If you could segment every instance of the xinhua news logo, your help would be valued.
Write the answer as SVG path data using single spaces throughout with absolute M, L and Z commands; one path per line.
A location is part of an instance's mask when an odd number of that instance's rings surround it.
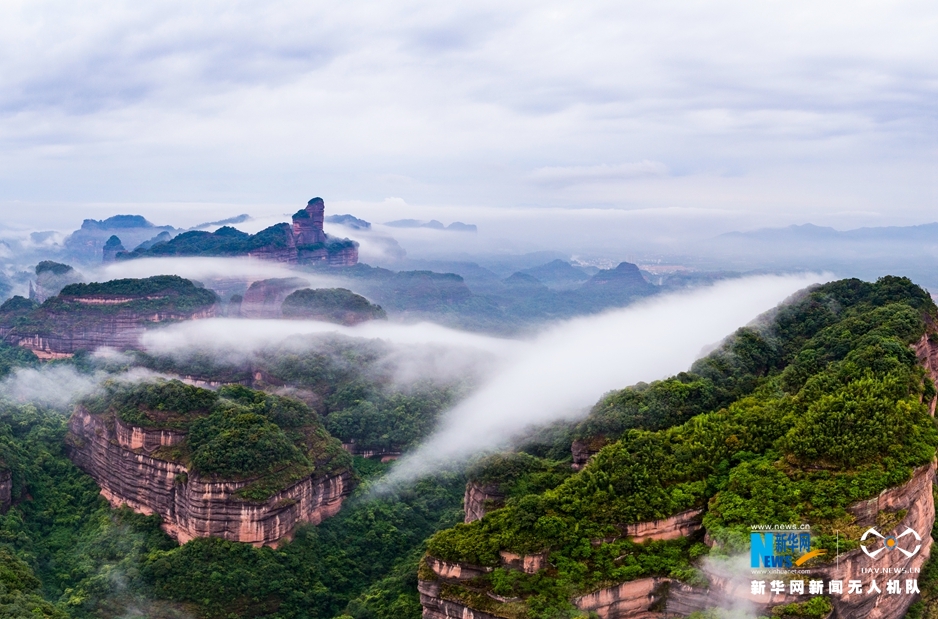
M 812 558 L 827 553 L 823 550 L 811 551 L 811 533 L 806 531 L 794 532 L 755 532 L 751 533 L 751 568 L 778 568 L 791 569 L 802 565 Z

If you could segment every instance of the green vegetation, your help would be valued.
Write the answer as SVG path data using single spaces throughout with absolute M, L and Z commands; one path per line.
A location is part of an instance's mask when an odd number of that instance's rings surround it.
M 18 295 L 16 295 L 5 301 L 0 307 L 0 315 L 9 314 L 14 314 L 31 311 L 39 305 L 34 301 Z
M 73 466 L 62 452 L 67 419 L 58 412 L 0 403 L 0 456 L 14 472 L 14 507 L 0 518 L 0 617 L 44 617 L 85 619 L 123 616 L 228 618 L 233 617 L 331 618 L 346 613 L 356 619 L 418 619 L 421 612 L 416 590 L 416 565 L 428 535 L 459 520 L 464 479 L 454 475 L 427 480 L 399 493 L 370 496 L 367 484 L 359 489 L 340 514 L 316 527 L 306 526 L 297 530 L 294 539 L 275 549 L 202 538 L 179 547 L 159 530 L 159 519 L 109 508 L 92 479 Z M 359 476 L 373 479 L 387 471 L 387 465 L 356 458 L 354 465 Z
M 689 562 L 691 548 L 673 549 L 692 540 L 636 544 L 620 539 L 623 525 L 668 517 L 690 508 L 709 507 L 703 523 L 723 552 L 744 547 L 750 523 L 811 523 L 816 547 L 834 547 L 833 526 L 848 526 L 853 519 L 845 507 L 908 480 L 914 468 L 931 462 L 938 444 L 938 429 L 922 403 L 936 394 L 910 347 L 936 318 L 936 309 L 928 295 L 903 278 L 883 278 L 874 285 L 850 279 L 820 287 L 774 316 L 762 329 L 743 329 L 722 348 L 693 366 L 694 373 L 606 398 L 583 427 L 627 428 L 618 440 L 601 449 L 586 468 L 549 491 L 507 499 L 506 506 L 476 522 L 439 533 L 427 544 L 430 555 L 446 560 L 498 567 L 501 549 L 521 554 L 549 553 L 551 569 L 536 575 L 473 583 L 477 587 L 499 587 L 500 595 L 524 599 L 522 616 L 547 618 L 566 610 L 573 595 L 645 575 L 667 575 L 684 580 L 697 578 Z M 667 408 L 662 402 L 675 402 L 677 412 L 658 420 L 654 408 Z M 636 429 L 642 425 L 663 426 L 688 414 L 690 419 L 659 430 Z
M 33 367 L 38 366 L 39 360 L 32 351 L 18 346 L 13 346 L 0 341 L 0 378 L 4 377 L 14 369 L 20 367 Z
M 188 256 L 233 256 L 246 255 L 250 252 L 265 248 L 280 249 L 288 246 L 291 233 L 290 226 L 284 222 L 267 228 L 253 235 L 248 234 L 226 225 L 214 232 L 198 231 L 184 232 L 167 241 L 156 243 L 148 248 L 138 248 L 133 251 L 118 254 L 118 259 L 128 259 L 142 257 Z
M 263 501 L 276 492 L 313 473 L 327 474 L 350 466 L 350 457 L 341 447 L 341 443 L 328 434 L 315 412 L 300 401 L 249 389 L 240 385 L 225 386 L 216 392 L 192 386 L 179 381 L 159 379 L 151 382 L 131 383 L 107 382 L 103 393 L 85 399 L 82 403 L 93 414 L 116 417 L 129 424 L 140 427 L 160 428 L 185 433 L 187 438 L 181 444 L 159 450 L 158 457 L 179 462 L 204 475 L 226 479 L 251 479 L 252 483 L 238 492 L 243 499 Z
M 49 273 L 56 276 L 64 275 L 75 270 L 69 265 L 48 260 L 39 262 L 35 268 L 35 273 L 38 277 L 44 273 Z
M 442 387 L 426 383 L 416 385 L 406 392 L 380 390 L 361 380 L 344 385 L 325 401 L 330 414 L 325 417 L 325 424 L 330 433 L 347 443 L 354 442 L 359 450 L 374 450 L 382 452 L 399 452 L 415 445 L 433 430 L 440 413 L 457 399 L 461 391 L 454 387 Z
M 384 361 L 394 350 L 381 340 L 369 340 L 333 335 L 298 338 L 259 351 L 251 361 L 229 361 L 207 354 L 180 360 L 169 357 L 155 357 L 138 353 L 137 358 L 141 364 L 154 370 L 222 382 L 250 382 L 261 388 L 275 388 L 287 385 L 296 390 L 296 395 L 314 403 L 323 416 L 323 422 L 330 433 L 346 443 L 356 443 L 358 450 L 400 451 L 417 443 L 432 431 L 441 412 L 460 396 L 464 388 L 463 384 L 445 385 L 423 381 L 404 389 L 395 384 L 392 367 Z
M 46 301 L 40 308 L 51 311 L 74 310 L 109 312 L 123 308 L 141 311 L 157 309 L 174 309 L 180 312 L 193 311 L 214 304 L 218 297 L 211 291 L 196 285 L 189 280 L 173 275 L 162 275 L 139 279 L 121 279 L 98 283 L 72 284 L 64 287 L 57 296 Z M 77 304 L 71 299 L 89 296 L 118 297 L 131 297 L 130 302 L 114 305 L 99 305 Z
M 282 308 L 284 317 L 291 318 L 308 318 L 324 320 L 341 323 L 354 323 L 371 319 L 387 319 L 387 314 L 380 306 L 370 303 L 367 299 L 344 288 L 318 289 L 304 288 L 293 292 L 283 301 Z

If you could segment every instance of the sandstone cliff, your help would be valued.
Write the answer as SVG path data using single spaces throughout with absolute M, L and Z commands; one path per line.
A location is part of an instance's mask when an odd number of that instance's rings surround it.
M 69 422 L 69 433 L 66 440 L 67 453 L 72 461 L 96 480 L 104 497 L 114 506 L 125 504 L 139 513 L 157 514 L 162 518 L 164 530 L 181 543 L 197 537 L 211 536 L 257 545 L 272 545 L 290 536 L 299 523 L 316 524 L 337 513 L 353 486 L 350 469 L 328 454 L 311 469 L 283 469 L 281 473 L 265 473 L 264 477 L 241 476 L 234 478 L 204 476 L 193 470 L 185 454 L 190 448 L 186 431 L 169 427 L 160 428 L 136 426 L 111 413 L 95 414 L 83 405 L 77 405 Z M 166 413 L 171 421 L 180 417 L 174 413 Z M 259 485 L 267 490 L 250 492 Z
M 306 477 L 260 503 L 240 499 L 236 493 L 253 480 L 215 481 L 202 479 L 182 465 L 155 457 L 160 447 L 172 446 L 181 440 L 181 436 L 164 430 L 155 432 L 127 426 L 117 419 L 111 429 L 104 420 L 79 406 L 69 422 L 68 456 L 81 468 L 91 475 L 101 487 L 102 494 L 115 507 L 124 504 L 141 513 L 158 514 L 162 517 L 164 530 L 181 543 L 197 537 L 211 536 L 258 545 L 273 544 L 290 535 L 297 524 L 305 522 L 316 524 L 338 512 L 344 499 L 351 491 L 350 474 L 347 470 L 332 475 Z
M 503 505 L 505 497 L 498 484 L 483 484 L 471 481 L 467 483 L 464 498 L 464 522 L 469 523 L 481 519 L 486 513 Z
M 705 572 L 710 584 L 708 588 L 694 587 L 672 579 L 657 577 L 637 579 L 583 594 L 572 601 L 584 613 L 593 613 L 601 619 L 662 619 L 686 616 L 694 612 L 717 607 L 744 609 L 754 615 L 770 615 L 772 607 L 806 600 L 809 596 L 781 594 L 759 596 L 751 594 L 751 579 L 760 577 L 721 567 L 719 562 L 706 563 Z M 922 533 L 922 549 L 912 557 L 886 552 L 871 559 L 860 548 L 844 553 L 797 575 L 805 580 L 843 580 L 861 580 L 866 586 L 872 577 L 870 570 L 889 568 L 900 571 L 901 576 L 880 576 L 878 584 L 885 592 L 887 578 L 915 578 L 930 556 L 932 545 L 930 531 L 935 519 L 935 506 L 932 490 L 937 466 L 933 463 L 916 470 L 908 483 L 886 490 L 876 497 L 851 505 L 848 511 L 856 517 L 855 526 L 863 528 L 875 526 L 877 515 L 883 512 L 906 514 L 885 535 L 897 535 L 909 528 Z M 428 556 L 421 571 L 419 590 L 426 617 L 454 619 L 499 617 L 506 616 L 500 607 L 505 601 L 484 593 L 468 601 L 459 585 L 488 572 L 493 568 L 446 562 Z M 909 595 L 844 594 L 829 596 L 834 606 L 833 619 L 868 617 L 874 619 L 900 619 L 916 597 Z M 637 541 L 674 538 L 698 528 L 701 510 L 693 510 L 665 520 L 631 525 L 629 529 Z M 546 566 L 546 558 L 536 555 L 523 557 L 502 552 L 502 565 L 532 573 Z M 770 580 L 779 576 L 770 575 L 763 578 Z
M 215 294 L 177 276 L 160 276 L 137 280 L 119 280 L 98 284 L 73 284 L 65 287 L 59 295 L 26 312 L 16 312 L 6 316 L 0 316 L 0 336 L 6 341 L 29 349 L 42 359 L 53 359 L 67 357 L 79 350 L 91 350 L 103 346 L 125 350 L 137 347 L 139 338 L 147 328 L 155 323 L 215 317 L 217 307 Z

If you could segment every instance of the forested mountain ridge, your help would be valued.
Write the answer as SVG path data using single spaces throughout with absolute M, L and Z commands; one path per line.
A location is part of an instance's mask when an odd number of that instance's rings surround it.
M 873 285 L 850 279 L 821 286 L 776 312 L 766 324 L 740 330 L 718 350 L 696 363 L 689 374 L 607 395 L 575 432 L 598 451 L 580 471 L 549 490 L 517 494 L 479 520 L 436 534 L 428 543 L 428 554 L 420 573 L 425 617 L 449 617 L 469 607 L 485 616 L 545 618 L 603 612 L 636 600 L 615 599 L 618 583 L 643 580 L 651 588 L 637 590 L 662 611 L 675 596 L 651 593 L 665 581 L 707 587 L 708 575 L 700 569 L 702 555 L 738 552 L 747 548 L 749 525 L 761 523 L 812 524 L 814 548 L 834 552 L 835 540 L 841 553 L 857 547 L 858 540 L 835 539 L 834 529 L 858 521 L 850 505 L 911 481 L 915 471 L 934 462 L 938 433 L 928 407 L 936 399 L 935 385 L 915 347 L 935 339 L 936 307 L 927 294 L 903 278 L 883 278 Z M 920 499 L 932 506 L 926 529 L 935 521 L 930 491 Z M 606 606 L 596 606 L 595 592 L 605 592 Z M 848 615 L 843 597 L 832 602 Z M 660 535 L 640 535 L 637 531 L 662 531 Z M 671 518 L 676 529 L 660 529 Z
M 451 612 L 517 619 L 587 616 L 597 595 L 625 601 L 622 590 L 652 583 L 645 596 L 673 616 L 684 616 L 666 605 L 683 591 L 702 596 L 721 587 L 701 561 L 744 550 L 751 519 L 811 523 L 817 549 L 831 549 L 833 525 L 860 526 L 854 505 L 884 489 L 914 489 L 928 481 L 938 437 L 927 405 L 936 395 L 924 363 L 935 321 L 935 308 L 928 295 L 903 278 L 885 278 L 874 284 L 846 279 L 806 291 L 753 326 L 739 330 L 718 349 L 676 377 L 605 394 L 583 422 L 562 427 L 529 448 L 478 462 L 464 476 L 448 473 L 391 494 L 369 492 L 390 465 L 355 456 L 351 465 L 362 482 L 336 515 L 316 526 L 300 526 L 275 549 L 210 537 L 179 544 L 161 531 L 161 518 L 110 507 L 95 482 L 67 459 L 67 421 L 60 413 L 24 403 L 0 402 L 0 460 L 10 472 L 10 509 L 0 517 L 0 551 L 12 556 L 7 572 L 0 568 L 0 612 L 12 617 L 239 617 L 415 619 L 423 613 L 417 589 L 419 579 L 427 618 Z M 440 411 L 459 396 L 459 385 L 398 391 L 382 377 L 383 342 L 326 338 L 303 353 L 275 343 L 243 367 L 208 357 L 184 360 L 136 355 L 123 362 L 172 373 L 247 382 L 270 391 L 284 390 L 305 399 L 331 434 L 381 453 L 405 450 L 427 435 Z M 886 525 L 928 521 L 920 502 L 880 512 Z M 231 385 L 213 393 L 221 399 L 252 407 L 272 396 Z M 150 405 L 112 411 L 116 421 L 146 428 Z M 919 580 L 924 595 L 919 607 L 932 603 L 936 581 L 929 563 Z M 215 399 L 189 419 L 228 431 L 227 419 L 211 420 Z M 179 457 L 211 456 L 218 466 L 218 446 L 211 439 Z M 477 569 L 477 579 L 458 578 L 442 564 Z M 580 447 L 579 473 L 570 468 L 571 442 Z M 178 421 L 158 413 L 156 425 L 163 431 Z M 79 368 L 92 360 L 80 355 L 66 363 Z M 35 358 L 9 358 L 14 365 L 35 364 Z M 853 551 L 840 534 L 840 556 Z M 193 402 L 210 392 L 192 388 Z M 824 598 L 813 609 L 841 603 Z M 174 397 L 161 395 L 163 412 Z

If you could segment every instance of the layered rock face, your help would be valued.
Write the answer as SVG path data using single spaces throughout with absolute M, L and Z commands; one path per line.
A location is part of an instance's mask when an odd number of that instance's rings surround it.
M 498 484 L 481 484 L 477 482 L 467 482 L 464 498 L 464 523 L 469 523 L 481 519 L 489 511 L 502 505 L 505 496 L 500 490 Z
M 292 278 L 275 278 L 253 282 L 244 295 L 239 308 L 239 316 L 249 318 L 282 318 L 282 305 L 285 299 L 294 291 L 309 285 L 309 281 L 301 278 L 290 277 Z
M 161 276 L 144 280 L 119 280 L 102 284 L 76 284 L 65 287 L 60 294 L 26 314 L 19 313 L 9 323 L 0 322 L 0 335 L 6 342 L 30 349 L 41 359 L 56 359 L 70 356 L 80 350 L 92 350 L 104 346 L 124 350 L 139 348 L 139 338 L 151 324 L 215 317 L 217 311 L 216 296 L 209 291 L 197 288 L 190 282 L 174 276 Z M 117 290 L 127 282 L 140 285 L 142 292 L 125 293 L 108 291 L 109 286 Z M 154 289 L 146 291 L 147 285 Z
M 293 233 L 295 241 L 297 245 L 325 243 L 326 237 L 323 229 L 324 219 L 324 201 L 318 197 L 310 200 L 306 208 L 299 211 L 293 216 Z
M 5 513 L 11 504 L 12 490 L 12 478 L 11 471 L 2 469 L 0 469 L 0 514 Z
M 182 544 L 196 537 L 210 536 L 257 545 L 272 545 L 290 536 L 299 523 L 316 524 L 338 512 L 344 499 L 351 492 L 351 473 L 347 470 L 331 475 L 305 477 L 260 503 L 238 498 L 237 493 L 253 480 L 217 481 L 202 478 L 182 465 L 159 457 L 161 451 L 179 444 L 185 437 L 183 433 L 132 427 L 117 419 L 98 417 L 79 405 L 70 419 L 67 449 L 72 461 L 96 480 L 104 497 L 114 506 L 125 504 L 138 512 L 161 515 L 164 530 Z
M 887 550 L 872 558 L 858 548 L 792 577 L 808 580 L 843 581 L 845 594 L 829 595 L 834 607 L 833 619 L 868 617 L 875 619 L 899 619 L 915 599 L 913 595 L 871 595 L 866 592 L 871 578 L 877 578 L 879 587 L 885 591 L 887 579 L 915 579 L 930 556 L 932 546 L 931 529 L 935 519 L 935 505 L 932 490 L 937 465 L 933 463 L 916 469 L 909 483 L 885 490 L 877 497 L 851 505 L 847 510 L 856 518 L 855 525 L 861 528 L 875 527 L 878 513 L 906 511 L 901 521 L 890 531 L 881 531 L 883 535 L 897 536 L 909 528 L 922 535 L 921 549 L 911 557 Z M 754 615 L 770 615 L 772 607 L 807 600 L 810 596 L 782 594 L 753 595 L 751 591 L 751 579 L 774 580 L 778 575 L 758 576 L 721 571 L 717 562 L 705 568 L 711 586 L 705 590 L 667 578 L 644 578 L 597 590 L 574 599 L 573 603 L 581 611 L 593 613 L 601 619 L 661 619 L 684 616 L 710 608 L 746 608 Z M 425 617 L 453 619 L 496 616 L 469 607 L 442 594 L 442 586 L 466 581 L 492 570 L 486 567 L 444 562 L 428 556 L 424 562 L 432 572 L 432 578 L 422 577 L 419 586 Z M 700 529 L 703 509 L 684 512 L 663 520 L 628 525 L 625 532 L 637 542 L 672 539 L 691 534 Z M 522 556 L 502 552 L 501 565 L 532 573 L 546 566 L 546 558 L 539 555 Z M 467 521 L 471 508 L 474 517 L 484 494 L 481 489 L 467 488 L 466 499 Z M 849 579 L 864 582 L 864 594 L 846 593 Z M 884 567 L 891 570 L 889 575 L 883 573 Z

